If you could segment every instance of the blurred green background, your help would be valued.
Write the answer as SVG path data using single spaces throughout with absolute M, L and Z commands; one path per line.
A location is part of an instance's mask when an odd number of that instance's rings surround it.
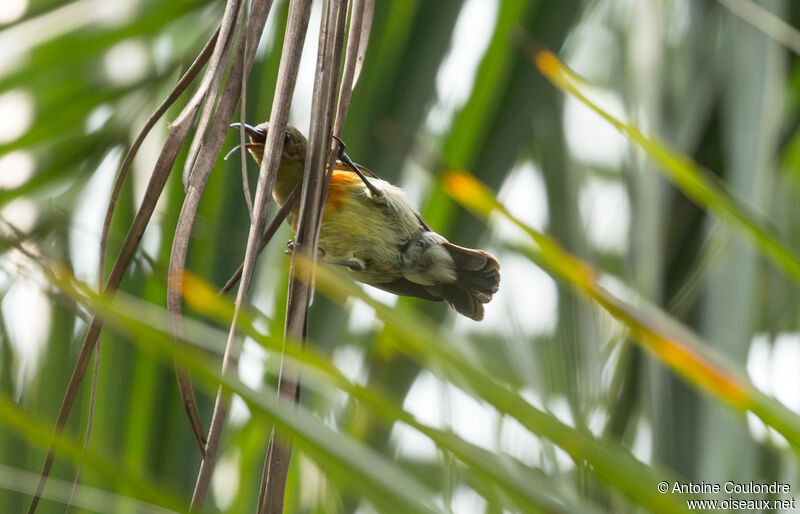
M 781 40 L 800 38 L 800 3 L 790 0 L 437 0 L 377 1 L 370 43 L 343 134 L 351 157 L 406 190 L 432 227 L 456 244 L 487 249 L 501 261 L 501 286 L 480 324 L 459 317 L 444 305 L 395 297 L 364 287 L 365 297 L 336 302 L 317 292 L 310 313 L 309 346 L 320 361 L 333 364 L 347 381 L 377 396 L 374 402 L 310 372 L 298 423 L 321 439 L 298 438 L 287 485 L 286 512 L 406 512 L 415 507 L 380 498 L 388 493 L 365 482 L 372 468 L 411 478 L 423 492 L 418 509 L 457 513 L 683 511 L 686 502 L 655 491 L 658 480 L 786 483 L 799 493 L 797 417 L 786 411 L 784 430 L 723 395 L 707 395 L 699 378 L 683 378 L 635 342 L 637 330 L 580 294 L 585 288 L 517 248 L 530 238 L 500 214 L 481 220 L 449 198 L 439 180 L 447 171 L 466 170 L 488 185 L 513 215 L 598 270 L 601 285 L 634 308 L 656 312 L 652 326 L 668 334 L 667 316 L 691 329 L 714 362 L 734 370 L 770 397 L 763 404 L 800 412 L 800 345 L 798 280 L 770 262 L 735 224 L 721 218 L 694 202 L 665 178 L 648 154 L 577 99 L 548 82 L 514 38 L 523 33 L 552 51 L 586 81 L 582 89 L 597 106 L 711 171 L 737 200 L 735 208 L 760 220 L 790 248 L 800 246 L 800 60 Z M 30 258 L 11 245 L 20 235 L 0 224 L 0 512 L 24 512 L 30 500 L 52 427 L 91 313 L 36 264 L 61 263 L 95 289 L 100 230 L 114 175 L 130 142 L 217 26 L 225 3 L 219 0 L 4 0 L 0 6 L 0 218 L 21 230 Z M 122 324 L 103 331 L 91 450 L 182 502 L 189 500 L 200 461 L 169 362 L 152 349 L 153 333 L 164 335 L 165 271 L 183 194 L 179 169 L 174 171 L 121 290 L 130 312 L 150 323 L 153 332 Z M 250 221 L 242 194 L 239 157 L 218 161 L 205 191 L 189 249 L 186 269 L 214 287 L 220 287 L 242 261 Z M 206 510 L 253 513 L 272 419 L 270 412 L 238 398 L 233 402 Z M 284 226 L 260 259 L 251 296 L 257 332 L 274 341 L 282 334 L 289 260 L 282 253 L 292 233 Z M 87 460 L 74 512 L 150 512 L 160 501 L 142 488 Z M 265 121 L 272 101 L 289 2 L 275 0 L 247 87 L 247 122 Z M 190 88 L 147 138 L 121 196 L 109 238 L 109 267 L 124 238 L 162 144 Z M 280 355 L 256 336 L 247 338 L 238 377 L 256 394 L 272 395 Z M 320 6 L 314 5 L 290 121 L 307 133 Z M 47 497 L 37 512 L 62 512 L 75 476 L 76 460 L 59 453 Z M 187 317 L 196 321 L 212 362 L 224 341 L 225 320 L 187 308 Z M 64 433 L 80 445 L 89 415 L 88 379 Z M 201 413 L 207 426 L 216 387 L 204 379 L 198 384 Z M 433 431 L 416 429 L 384 410 L 402 409 Z M 364 450 L 347 458 L 332 452 L 338 440 Z M 404 314 L 405 327 L 366 298 Z

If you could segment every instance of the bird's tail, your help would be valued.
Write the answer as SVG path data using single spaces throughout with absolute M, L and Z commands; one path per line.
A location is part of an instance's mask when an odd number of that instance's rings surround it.
M 455 282 L 443 285 L 441 293 L 442 298 L 452 305 L 458 312 L 476 321 L 483 320 L 484 310 L 483 304 L 488 303 L 499 287 L 500 276 L 499 272 L 500 266 L 496 258 L 484 251 L 466 248 L 445 242 L 444 247 L 452 257 L 456 267 L 457 275 Z

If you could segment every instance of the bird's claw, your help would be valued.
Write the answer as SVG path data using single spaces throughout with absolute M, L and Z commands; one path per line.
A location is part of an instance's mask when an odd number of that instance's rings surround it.
M 374 199 L 383 198 L 383 191 L 374 186 L 359 168 L 345 152 L 346 144 L 337 136 L 332 136 L 340 145 L 339 159 L 343 162 L 355 172 L 367 188 Z
M 296 241 L 290 240 L 286 242 L 287 249 L 284 253 L 288 256 L 292 256 L 297 246 Z M 321 260 L 325 257 L 326 253 L 324 249 L 318 246 L 317 251 L 317 258 Z
M 340 146 L 340 154 L 343 154 L 346 147 L 346 146 L 345 142 L 338 136 L 334 135 L 331 137 L 338 142 Z

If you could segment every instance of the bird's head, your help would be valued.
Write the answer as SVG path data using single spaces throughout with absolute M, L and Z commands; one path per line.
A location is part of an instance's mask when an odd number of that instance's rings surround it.
M 304 135 L 295 127 L 291 125 L 287 125 L 284 134 L 284 138 L 282 154 L 282 161 L 287 159 L 303 165 L 305 159 L 307 142 Z M 260 166 L 263 156 L 264 146 L 267 136 L 269 128 L 269 122 L 264 122 L 255 126 L 244 123 L 233 123 L 229 127 L 238 129 L 242 126 L 248 135 L 250 142 L 244 145 L 256 161 Z M 229 154 L 239 148 L 237 145 Z

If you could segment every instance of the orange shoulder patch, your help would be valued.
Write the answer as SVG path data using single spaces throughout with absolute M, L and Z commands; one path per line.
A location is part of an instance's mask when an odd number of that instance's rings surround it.
M 334 169 L 331 178 L 331 184 L 337 183 L 340 184 L 352 184 L 358 182 L 360 182 L 360 178 L 352 171 L 348 169 Z
M 360 178 L 356 174 L 351 171 L 335 169 L 332 174 L 328 190 L 326 201 L 326 207 L 338 209 L 349 194 L 353 194 L 350 187 L 360 182 Z

